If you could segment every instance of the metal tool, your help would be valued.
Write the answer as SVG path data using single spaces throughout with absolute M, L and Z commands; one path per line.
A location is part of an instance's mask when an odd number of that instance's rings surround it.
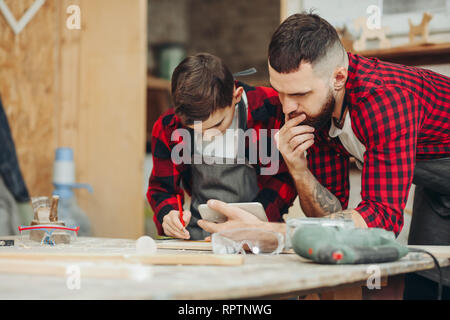
M 248 76 L 256 73 L 257 72 L 256 68 L 252 67 L 252 68 L 247 69 L 239 72 L 233 73 L 233 77 L 235 77 Z
M 41 244 L 54 245 L 58 243 L 63 243 L 67 244 L 76 239 L 78 233 L 81 227 L 77 226 L 69 227 L 63 225 L 49 224 L 38 224 L 40 225 L 26 226 L 18 226 L 18 229 L 23 239 L 25 238 L 29 238 L 32 240 L 40 242 Z
M 14 246 L 14 240 L 8 239 L 6 240 L 0 239 L 0 247 L 5 246 Z

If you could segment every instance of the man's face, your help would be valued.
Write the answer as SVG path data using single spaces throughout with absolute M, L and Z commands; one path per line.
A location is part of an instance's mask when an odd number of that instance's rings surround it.
M 270 82 L 273 88 L 278 92 L 280 101 L 282 104 L 283 111 L 289 120 L 303 113 L 306 115 L 306 119 L 300 124 L 311 126 L 318 130 L 330 121 L 335 107 L 335 99 L 329 83 L 322 77 L 317 76 L 314 72 L 311 63 L 301 63 L 299 70 L 285 74 L 279 73 L 272 68 L 269 62 L 269 68 Z

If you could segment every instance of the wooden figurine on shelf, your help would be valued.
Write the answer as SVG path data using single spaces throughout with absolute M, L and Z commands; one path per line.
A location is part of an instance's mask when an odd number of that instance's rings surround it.
M 389 30 L 385 27 L 377 28 L 369 28 L 367 24 L 367 17 L 358 17 L 354 22 L 357 33 L 360 29 L 361 31 L 360 38 L 353 43 L 353 47 L 355 51 L 361 51 L 366 49 L 366 40 L 378 39 L 380 44 L 380 48 L 388 48 L 391 46 L 390 42 L 387 38 L 385 33 Z
M 423 15 L 421 23 L 417 25 L 413 25 L 411 19 L 408 19 L 410 31 L 409 29 L 409 40 L 410 44 L 424 43 L 428 42 L 429 32 L 429 23 L 432 18 L 431 14 L 427 12 L 426 11 Z M 417 41 L 415 41 L 415 40 L 416 35 L 417 36 L 421 37 L 421 40 Z

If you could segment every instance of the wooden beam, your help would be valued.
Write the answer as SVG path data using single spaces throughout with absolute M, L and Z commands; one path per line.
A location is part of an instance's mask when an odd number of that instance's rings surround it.
M 22 171 L 31 196 L 49 195 L 53 191 L 52 180 L 55 148 L 65 146 L 73 148 L 76 167 L 76 181 L 90 183 L 94 188 L 94 194 L 89 194 L 84 190 L 76 192 L 80 207 L 85 211 L 92 223 L 94 235 L 119 237 L 135 239 L 144 233 L 144 197 L 142 188 L 143 166 L 145 152 L 147 61 L 147 0 L 128 1 L 116 0 L 47 0 L 20 34 L 16 36 L 0 14 L 0 92 L 10 125 Z M 79 5 L 81 12 L 81 30 L 69 30 L 65 24 L 69 15 L 66 11 L 69 5 Z M 34 0 L 5 0 L 15 17 L 20 17 L 30 7 Z
M 287 17 L 287 1 L 289 0 L 280 0 L 280 23 L 284 21 Z
M 49 0 L 38 10 L 32 19 L 19 35 L 15 35 L 1 13 L 0 15 L 0 94 L 11 129 L 20 166 L 28 189 L 31 196 L 42 195 L 49 195 L 52 190 L 52 168 L 55 144 L 55 102 L 57 98 L 57 89 L 55 85 L 54 76 L 58 71 L 56 48 L 58 44 L 58 38 L 55 32 L 59 26 L 57 17 L 58 1 Z M 5 2 L 16 19 L 22 16 L 35 0 L 6 0 Z
M 196 241 L 174 240 L 158 240 L 160 241 L 156 241 L 157 247 L 159 249 L 182 250 L 191 250 L 208 251 L 212 251 L 212 244 L 211 242 L 203 241 Z
M 73 149 L 76 156 L 78 149 L 78 132 L 80 101 L 80 52 L 81 30 L 71 30 L 66 27 L 66 23 L 68 16 L 66 12 L 66 8 L 71 5 L 76 5 L 80 6 L 80 0 L 62 0 L 58 2 L 59 29 L 58 29 L 60 41 L 58 43 L 58 59 L 59 71 L 56 75 L 56 79 L 55 84 L 58 90 L 58 101 L 56 107 L 56 145 L 59 147 L 69 147 Z
M 34 253 L 12 252 L 0 252 L 0 264 L 2 259 L 49 261 L 83 261 L 90 262 L 103 261 L 162 265 L 218 265 L 222 266 L 239 265 L 243 264 L 244 258 L 242 255 L 225 255 L 203 254 L 156 254 L 152 255 L 134 254 L 102 254 L 94 253 L 90 254 L 72 253 Z
M 82 28 L 80 47 L 80 88 L 79 117 L 76 158 L 77 170 L 77 178 L 80 182 L 89 183 L 93 186 L 94 195 L 80 190 L 78 197 L 80 205 L 88 215 L 92 223 L 94 234 L 101 237 L 137 238 L 144 233 L 144 197 L 142 188 L 143 166 L 145 151 L 147 64 L 146 58 L 147 44 L 147 0 L 128 1 L 116 0 L 81 0 Z
M 350 287 L 342 288 L 327 292 L 320 293 L 319 296 L 321 300 L 362 300 L 362 290 L 361 286 L 357 286 L 353 287 Z
M 397 63 L 414 66 L 412 65 L 441 64 L 450 62 L 450 43 L 440 43 L 436 44 L 432 43 L 426 43 L 419 45 L 408 45 L 385 49 L 368 50 L 356 52 L 355 53 L 368 57 L 376 57 L 382 60 Z
M 153 89 L 162 90 L 168 91 L 170 94 L 171 88 L 171 84 L 169 80 L 164 79 L 155 77 L 156 76 L 148 75 L 147 80 L 147 85 L 149 89 Z
M 80 263 L 69 264 L 62 262 L 48 262 L 19 260 L 4 260 L 0 262 L 0 274 L 7 274 L 34 275 L 48 276 L 68 277 L 78 269 L 81 278 L 118 279 L 131 279 L 136 278 L 144 280 L 144 279 L 151 278 L 153 273 L 151 267 L 147 266 L 137 266 L 133 264 L 122 264 L 106 262 L 107 263 L 88 263 L 84 262 Z

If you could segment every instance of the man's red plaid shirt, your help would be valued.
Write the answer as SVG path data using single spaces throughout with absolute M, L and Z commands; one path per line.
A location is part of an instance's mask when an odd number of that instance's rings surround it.
M 366 148 L 362 178 L 361 203 L 354 209 L 360 213 L 369 227 L 379 227 L 399 233 L 403 225 L 403 211 L 411 185 L 416 161 L 446 157 L 450 157 L 450 78 L 428 70 L 389 63 L 348 53 L 349 65 L 345 99 L 344 103 L 350 113 L 352 128 L 356 136 Z M 338 138 L 328 137 L 329 125 L 317 133 L 314 145 L 308 151 L 309 167 L 320 183 L 332 192 L 340 201 L 343 208 L 347 208 L 349 195 L 349 155 Z

